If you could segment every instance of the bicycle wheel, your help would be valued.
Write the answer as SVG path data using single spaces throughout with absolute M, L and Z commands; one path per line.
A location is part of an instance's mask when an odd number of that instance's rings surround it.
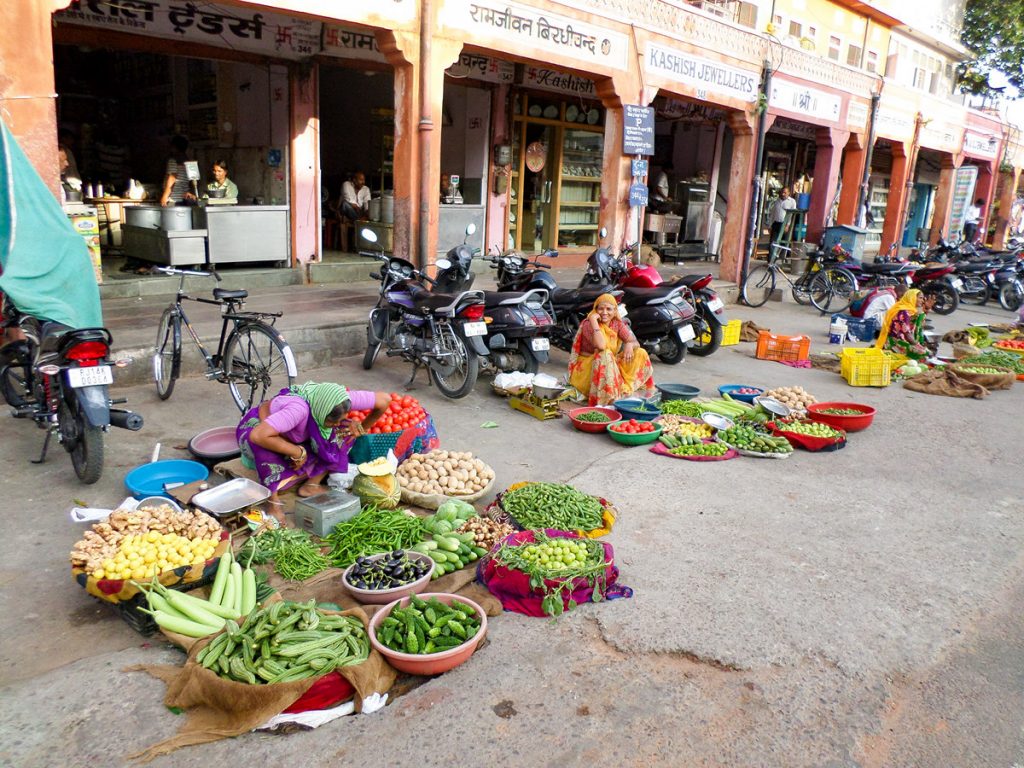
M 805 272 L 793 282 L 791 289 L 792 296 L 795 302 L 805 306 L 810 304 L 809 286 L 817 273 Z
M 280 334 L 270 326 L 256 322 L 238 326 L 230 335 L 225 345 L 222 365 L 232 397 L 240 411 L 244 412 L 294 383 L 294 360 L 291 350 Z
M 164 312 L 160 320 L 152 362 L 154 379 L 158 396 L 162 400 L 167 400 L 172 394 L 176 380 L 180 373 L 181 349 L 181 335 L 180 318 L 175 310 L 169 307 Z
M 826 269 L 817 274 L 810 283 L 809 292 L 811 304 L 822 313 L 833 312 L 841 312 L 848 307 L 852 299 L 852 295 L 856 288 L 856 282 L 850 273 L 840 269 Z
M 765 304 L 771 296 L 776 286 L 776 276 L 774 270 L 766 264 L 759 264 L 751 269 L 743 283 L 741 290 L 741 295 L 744 303 L 751 307 L 759 307 Z

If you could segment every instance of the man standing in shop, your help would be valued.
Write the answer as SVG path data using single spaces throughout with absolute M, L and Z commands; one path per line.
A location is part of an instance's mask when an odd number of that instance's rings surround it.
M 964 240 L 970 243 L 974 243 L 977 236 L 978 227 L 981 217 L 982 208 L 984 205 L 984 198 L 979 198 L 975 200 L 974 204 L 968 207 L 965 214 L 963 229 Z
M 365 173 L 358 170 L 352 174 L 351 180 L 344 182 L 342 186 L 342 212 L 345 217 L 352 221 L 368 220 L 369 203 L 371 198 L 370 190 L 365 184 Z
M 789 187 L 784 187 L 781 191 L 779 198 L 773 204 L 770 211 L 771 224 L 770 227 L 770 243 L 778 242 L 783 232 L 787 211 L 796 210 L 796 203 L 795 199 L 791 197 Z

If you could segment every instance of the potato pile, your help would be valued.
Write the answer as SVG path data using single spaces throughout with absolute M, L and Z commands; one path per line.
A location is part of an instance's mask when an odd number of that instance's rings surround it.
M 125 539 L 153 532 L 160 534 L 174 534 L 190 540 L 220 540 L 222 526 L 213 518 L 201 512 L 179 512 L 167 504 L 156 507 L 143 507 L 133 511 L 122 509 L 115 510 L 106 521 L 97 523 L 84 533 L 83 538 L 75 544 L 70 554 L 70 560 L 73 567 L 83 568 L 90 573 L 102 570 L 103 563 L 115 557 Z
M 790 387 L 779 387 L 766 392 L 764 396 L 775 399 L 788 406 L 795 411 L 805 412 L 808 405 L 818 402 L 816 398 L 800 386 L 794 386 Z
M 449 496 L 466 496 L 482 491 L 494 478 L 493 470 L 470 453 L 441 450 L 436 450 L 426 454 L 414 454 L 399 466 L 397 473 L 398 480 L 402 488 L 412 492 L 430 495 L 437 494 Z

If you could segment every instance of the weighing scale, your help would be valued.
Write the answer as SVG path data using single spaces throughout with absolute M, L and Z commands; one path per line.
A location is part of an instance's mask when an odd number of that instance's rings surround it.
M 539 420 L 545 420 L 559 418 L 563 415 L 558 406 L 559 401 L 564 398 L 564 394 L 556 398 L 541 398 L 531 392 L 512 396 L 507 400 L 511 408 L 530 415 Z

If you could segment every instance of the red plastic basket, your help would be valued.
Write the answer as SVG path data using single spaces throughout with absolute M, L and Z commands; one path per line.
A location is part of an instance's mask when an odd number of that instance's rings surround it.
M 756 358 L 765 360 L 795 362 L 807 360 L 809 355 L 810 337 L 801 335 L 795 336 L 778 335 L 762 330 L 759 334 L 756 350 Z

